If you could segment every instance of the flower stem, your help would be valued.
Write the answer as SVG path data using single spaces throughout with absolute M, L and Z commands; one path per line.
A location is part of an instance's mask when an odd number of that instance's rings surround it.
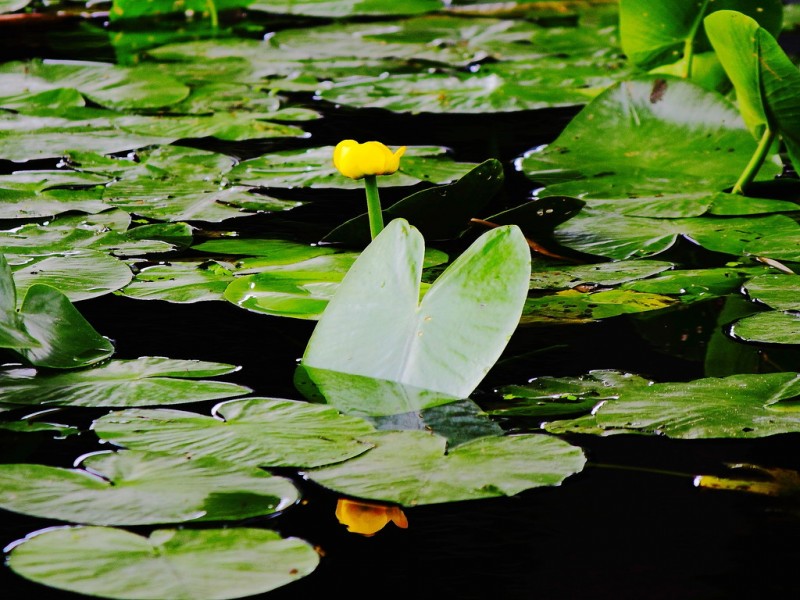
M 219 25 L 218 12 L 214 0 L 206 0 L 206 5 L 209 12 L 210 17 L 211 25 L 213 29 L 217 29 Z
M 775 138 L 775 133 L 768 128 L 766 128 L 758 145 L 750 160 L 734 186 L 731 193 L 743 195 L 745 187 L 753 181 L 765 159 L 770 149 Z
M 366 175 L 364 179 L 365 188 L 367 200 L 368 213 L 371 237 L 373 239 L 382 231 L 384 226 L 376 175 Z

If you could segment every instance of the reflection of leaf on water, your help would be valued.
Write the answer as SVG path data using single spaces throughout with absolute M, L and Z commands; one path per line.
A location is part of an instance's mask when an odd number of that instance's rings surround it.
M 695 487 L 732 491 L 744 492 L 772 496 L 788 496 L 800 498 L 800 472 L 794 470 L 781 468 L 769 468 L 751 464 L 729 464 L 734 476 L 728 477 L 722 477 L 711 475 L 699 475 L 694 480 Z M 736 473 L 741 473 L 740 477 Z

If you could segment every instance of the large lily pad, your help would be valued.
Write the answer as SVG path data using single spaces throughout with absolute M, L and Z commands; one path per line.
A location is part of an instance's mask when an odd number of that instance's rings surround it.
M 189 453 L 193 456 L 213 456 L 239 464 L 269 467 L 313 467 L 342 461 L 365 452 L 372 445 L 359 439 L 374 431 L 374 426 L 361 418 L 342 415 L 335 408 L 299 401 L 259 398 L 223 402 L 214 409 L 215 417 L 168 409 L 129 410 L 112 413 L 95 421 L 91 427 L 101 438 L 127 448 L 175 454 Z
M 626 314 L 645 312 L 664 309 L 676 304 L 677 300 L 664 295 L 626 290 L 604 290 L 593 292 L 584 292 L 574 289 L 567 289 L 548 296 L 527 299 L 520 322 L 524 325 L 540 325 L 585 323 Z
M 375 238 L 354 263 L 317 324 L 301 361 L 306 366 L 393 381 L 464 398 L 471 394 L 501 354 L 518 324 L 528 289 L 530 274 L 530 249 L 517 226 L 502 226 L 483 234 L 445 270 L 420 301 L 420 281 L 424 252 L 422 235 L 402 219 L 395 219 Z
M 113 65 L 108 63 L 48 60 L 32 60 L 34 61 L 5 63 L 0 69 L 0 90 L 15 90 L 42 91 L 58 88 L 75 88 L 98 105 L 116 109 L 152 109 L 172 105 L 186 98 L 190 91 L 187 86 L 154 70 L 143 67 L 132 68 Z
M 744 284 L 743 288 L 748 297 L 758 302 L 779 310 L 800 311 L 800 275 L 774 274 L 760 275 L 749 280 Z
M 545 269 L 536 269 L 532 272 L 530 285 L 530 289 L 564 289 L 585 286 L 591 287 L 600 285 L 604 286 L 617 285 L 627 282 L 650 277 L 674 268 L 674 264 L 669 262 L 650 260 L 606 262 L 586 265 L 549 267 Z
M 579 430 L 593 427 L 617 433 L 647 433 L 685 439 L 710 438 L 753 438 L 800 431 L 800 417 L 795 400 L 800 394 L 800 375 L 796 373 L 773 373 L 764 375 L 756 374 L 735 375 L 723 378 L 707 378 L 689 382 L 661 383 L 640 387 L 627 388 L 621 391 L 617 399 L 609 399 L 594 410 L 592 417 L 574 422 L 565 421 L 549 423 L 546 428 L 551 431 Z
M 234 520 L 269 514 L 283 510 L 299 500 L 299 492 L 288 478 L 273 476 L 260 469 L 241 467 L 208 457 L 196 458 L 122 451 L 97 453 L 84 457 L 75 470 L 32 464 L 0 464 L 0 506 L 7 510 L 50 519 L 97 525 L 135 525 L 203 521 Z
M 228 398 L 248 394 L 250 389 L 233 383 L 209 381 L 200 378 L 222 375 L 235 371 L 237 367 L 227 364 L 188 360 L 169 359 L 160 357 L 143 357 L 132 360 L 113 360 L 92 368 L 53 374 L 37 373 L 29 369 L 12 368 L 0 371 L 0 402 L 25 405 L 87 406 L 120 407 L 178 404 Z
M 485 437 L 447 449 L 445 438 L 419 431 L 379 432 L 365 438 L 376 446 L 361 456 L 337 465 L 307 471 L 309 479 L 343 494 L 411 506 L 515 495 L 527 489 L 560 484 L 566 478 L 582 469 L 586 460 L 581 450 L 553 437 L 538 434 Z
M 297 538 L 283 538 L 274 531 L 250 528 L 157 530 L 145 537 L 120 529 L 97 527 L 64 527 L 46 529 L 30 535 L 14 548 L 9 558 L 9 567 L 21 576 L 48 586 L 88 595 L 127 600 L 131 598 L 154 600 L 167 597 L 176 600 L 222 600 L 268 592 L 302 578 L 314 571 L 321 559 L 311 545 Z
M 567 126 L 553 143 L 526 154 L 519 163 L 528 178 L 546 185 L 575 180 L 575 186 L 590 194 L 598 185 L 602 189 L 637 190 L 637 182 L 659 183 L 663 192 L 721 191 L 733 185 L 756 148 L 756 144 L 735 108 L 723 97 L 688 81 L 669 77 L 647 77 L 615 84 L 586 106 Z M 765 179 L 781 172 L 777 162 L 767 162 L 759 174 Z

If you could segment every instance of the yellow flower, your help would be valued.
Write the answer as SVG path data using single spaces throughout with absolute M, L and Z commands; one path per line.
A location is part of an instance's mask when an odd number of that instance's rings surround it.
M 358 501 L 340 498 L 337 503 L 335 514 L 339 522 L 347 526 L 348 531 L 370 537 L 379 531 L 391 521 L 399 527 L 404 529 L 408 527 L 408 521 L 402 510 L 398 507 Z
M 333 164 L 341 174 L 349 178 L 358 179 L 372 175 L 387 175 L 396 172 L 399 167 L 399 160 L 406 150 L 406 146 L 402 146 L 394 153 L 385 145 L 376 141 L 370 141 L 360 144 L 354 140 L 348 139 L 340 142 L 336 145 L 333 155 Z

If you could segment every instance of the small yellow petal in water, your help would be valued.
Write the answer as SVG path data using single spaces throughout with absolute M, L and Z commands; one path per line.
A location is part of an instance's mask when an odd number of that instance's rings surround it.
M 404 529 L 408 527 L 408 521 L 402 510 L 398 507 L 340 498 L 337 503 L 335 514 L 340 523 L 347 526 L 348 531 L 370 537 L 385 527 L 390 521 L 397 526 Z
M 403 146 L 393 153 L 389 148 L 380 142 L 370 141 L 361 144 L 350 138 L 337 143 L 333 153 L 333 164 L 340 173 L 348 178 L 359 179 L 371 175 L 387 175 L 398 171 L 400 159 L 407 148 Z

